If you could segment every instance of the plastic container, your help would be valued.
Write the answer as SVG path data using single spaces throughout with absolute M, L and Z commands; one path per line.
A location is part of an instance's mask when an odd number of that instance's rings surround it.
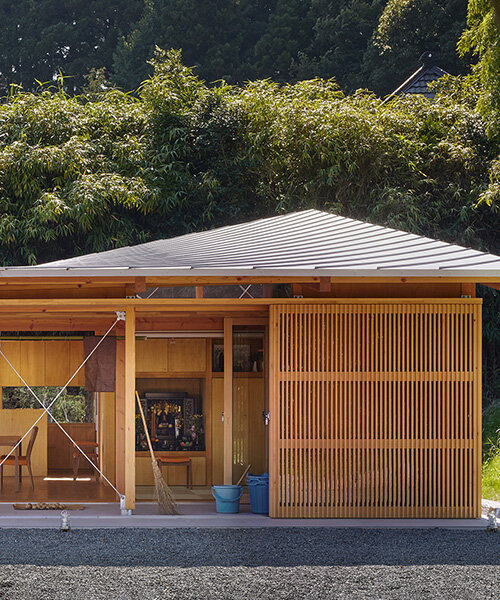
M 240 506 L 240 500 L 243 493 L 243 487 L 235 485 L 216 485 L 212 487 L 212 494 L 216 501 L 216 511 L 219 513 L 238 513 Z
M 247 482 L 250 498 L 250 505 L 252 513 L 259 514 L 269 514 L 269 476 L 267 472 L 262 475 L 255 475 L 249 474 L 247 477 Z

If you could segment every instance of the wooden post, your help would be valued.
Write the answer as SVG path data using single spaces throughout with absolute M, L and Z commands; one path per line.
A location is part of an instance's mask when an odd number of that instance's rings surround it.
M 122 495 L 125 493 L 125 399 L 125 342 L 122 340 L 117 340 L 116 361 L 115 408 L 115 454 L 116 486 Z
M 135 401 L 135 319 L 135 308 L 131 307 L 126 309 L 125 338 L 125 438 L 125 485 L 126 509 L 130 510 L 135 508 Z
M 224 484 L 228 485 L 232 484 L 232 469 L 233 465 L 232 450 L 233 441 L 232 422 L 232 406 L 233 370 L 233 322 L 232 318 L 224 318 Z

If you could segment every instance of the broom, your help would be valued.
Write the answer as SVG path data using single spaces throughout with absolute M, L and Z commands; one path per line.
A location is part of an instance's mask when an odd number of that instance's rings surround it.
M 179 514 L 177 507 L 171 492 L 168 486 L 164 480 L 160 469 L 157 463 L 154 453 L 142 406 L 140 400 L 138 392 L 136 390 L 136 397 L 139 408 L 152 461 L 152 467 L 155 485 L 155 497 L 158 503 L 159 513 L 162 514 L 174 515 Z

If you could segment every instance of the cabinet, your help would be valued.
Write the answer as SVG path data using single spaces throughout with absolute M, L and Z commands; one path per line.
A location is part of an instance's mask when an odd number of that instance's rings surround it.
M 206 371 L 206 339 L 170 338 L 168 339 L 156 339 L 136 340 L 136 373 L 200 373 Z

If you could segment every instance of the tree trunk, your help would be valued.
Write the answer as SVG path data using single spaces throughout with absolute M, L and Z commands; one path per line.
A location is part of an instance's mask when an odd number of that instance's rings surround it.
M 500 0 L 490 0 L 490 2 L 494 10 L 495 14 L 495 18 L 499 32 L 500 30 Z

